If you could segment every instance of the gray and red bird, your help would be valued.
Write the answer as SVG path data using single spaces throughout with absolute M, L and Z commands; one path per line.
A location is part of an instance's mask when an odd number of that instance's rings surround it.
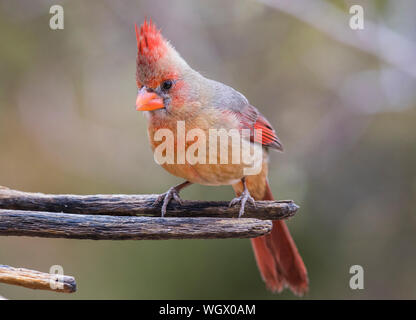
M 184 183 L 171 188 L 156 201 L 162 205 L 162 216 L 166 213 L 167 204 L 173 199 L 180 203 L 179 191 L 186 186 L 195 183 L 214 186 L 218 185 L 232 185 L 237 196 L 230 204 L 240 204 L 240 214 L 244 214 L 244 208 L 247 201 L 254 204 L 254 200 L 274 200 L 268 181 L 268 149 L 282 150 L 282 145 L 270 123 L 241 93 L 226 85 L 206 78 L 190 67 L 180 55 L 161 34 L 152 22 L 145 21 L 140 28 L 136 27 L 136 33 L 138 50 L 137 61 L 137 79 L 138 93 L 136 103 L 137 110 L 145 112 L 148 123 L 148 133 L 151 146 L 153 150 L 162 142 L 155 138 L 155 133 L 160 129 L 169 129 L 176 135 L 178 121 L 184 121 L 186 133 L 193 129 L 199 129 L 207 133 L 211 129 L 248 129 L 253 134 L 245 141 L 261 151 L 261 169 L 259 174 L 244 176 L 245 164 L 225 163 L 188 163 L 165 163 L 161 166 L 172 174 L 185 179 Z M 284 221 L 274 221 L 271 233 L 251 240 L 259 270 L 268 288 L 274 292 L 279 292 L 287 286 L 296 294 L 303 295 L 308 289 L 308 280 L 306 268 Z M 260 129 L 262 133 L 260 136 L 254 134 L 255 129 Z M 179 152 L 175 139 L 174 153 Z M 185 149 L 190 146 L 190 142 L 186 142 Z

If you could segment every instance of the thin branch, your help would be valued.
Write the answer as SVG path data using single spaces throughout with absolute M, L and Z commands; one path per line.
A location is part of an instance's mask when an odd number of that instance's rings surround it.
M 137 216 L 160 217 L 160 207 L 152 205 L 158 195 L 87 195 L 83 196 L 79 195 L 54 195 L 38 193 L 30 193 L 13 190 L 0 186 L 0 208 L 5 209 L 35 211 L 58 212 L 77 214 L 128 216 Z M 228 202 L 222 201 L 184 201 L 183 205 L 179 205 L 173 202 L 168 207 L 167 218 L 178 217 L 216 217 L 225 218 L 238 217 L 239 207 L 228 207 Z M 286 219 L 294 215 L 297 211 L 299 207 L 291 200 L 285 201 L 256 201 L 256 208 L 248 205 L 245 212 L 244 218 L 252 218 L 268 220 L 275 220 Z
M 4 283 L 14 285 L 22 286 L 27 288 L 45 290 L 68 293 L 72 293 L 76 291 L 76 282 L 74 278 L 70 276 L 61 275 L 45 273 L 33 270 L 22 268 L 16 268 L 4 265 L 0 265 L 0 283 Z
M 157 240 L 176 239 L 251 238 L 261 236 L 270 232 L 272 228 L 272 221 L 249 218 L 243 219 L 217 218 L 166 218 L 144 217 L 99 215 L 87 215 L 32 211 L 10 210 L 0 209 L 0 236 L 29 236 L 53 238 L 87 239 L 100 240 Z
M 298 0 L 294 1 L 280 0 L 257 0 L 268 6 L 290 15 L 314 27 L 337 41 L 370 54 L 390 64 L 403 72 L 409 74 L 416 79 L 416 44 L 402 35 L 392 30 L 385 25 L 377 24 L 365 18 L 364 26 L 364 30 L 352 30 L 349 26 L 349 20 L 351 16 L 326 1 L 318 0 L 313 1 L 307 0 Z

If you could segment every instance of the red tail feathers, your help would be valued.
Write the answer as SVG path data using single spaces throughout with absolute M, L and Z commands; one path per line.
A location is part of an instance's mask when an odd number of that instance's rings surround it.
M 308 280 L 306 268 L 286 225 L 283 221 L 278 220 L 273 222 L 272 232 L 268 235 L 252 239 L 252 244 L 258 267 L 263 278 L 268 288 L 274 292 L 279 292 L 288 286 L 296 295 L 302 295 L 308 291 Z M 267 183 L 265 195 L 262 200 L 275 200 Z

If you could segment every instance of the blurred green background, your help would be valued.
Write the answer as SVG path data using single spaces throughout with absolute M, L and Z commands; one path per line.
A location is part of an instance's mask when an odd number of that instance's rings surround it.
M 161 193 L 180 181 L 155 164 L 148 142 L 145 119 L 135 108 L 135 65 L 136 47 L 134 25 L 150 16 L 189 64 L 206 76 L 230 85 L 244 94 L 273 123 L 285 147 L 285 154 L 271 153 L 270 176 L 273 192 L 278 199 L 294 199 L 302 208 L 288 224 L 308 268 L 311 287 L 307 299 L 416 298 L 416 73 L 413 47 L 416 40 L 416 1 L 306 1 L 256 1 L 252 0 L 214 1 L 38 1 L 1 1 L 0 6 L 0 185 L 20 190 L 50 193 Z M 101 241 L 0 237 L 0 263 L 48 272 L 51 265 L 62 265 L 66 274 L 76 276 L 79 291 L 70 295 L 38 291 L 0 284 L 0 294 L 10 299 L 269 299 L 295 298 L 289 291 L 274 296 L 266 290 L 257 270 L 249 240 Z M 182 191 L 183 199 L 228 200 L 234 198 L 231 187 L 208 187 L 196 185 Z M 365 11 L 365 30 L 354 31 L 348 27 L 349 6 L 361 3 Z M 65 10 L 64 30 L 51 31 L 49 7 L 59 3 Z M 363 266 L 365 273 L 365 290 L 351 290 L 349 268 L 356 264 Z

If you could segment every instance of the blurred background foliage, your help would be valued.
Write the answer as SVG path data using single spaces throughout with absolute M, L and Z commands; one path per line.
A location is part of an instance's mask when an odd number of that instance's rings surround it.
M 309 271 L 311 288 L 307 298 L 416 298 L 416 216 L 416 81 L 407 49 L 416 43 L 416 2 L 412 0 L 346 1 L 309 1 L 315 6 L 322 5 L 331 11 L 318 10 L 313 23 L 306 22 L 312 13 L 308 8 L 298 9 L 302 1 L 245 0 L 213 1 L 97 1 L 8 1 L 0 0 L 0 185 L 21 190 L 51 193 L 161 193 L 180 181 L 155 164 L 148 144 L 145 117 L 135 111 L 135 62 L 136 48 L 134 25 L 150 16 L 191 66 L 206 76 L 223 82 L 239 90 L 264 113 L 277 130 L 286 150 L 283 154 L 271 153 L 270 179 L 274 195 L 280 199 L 294 199 L 302 208 L 288 223 Z M 211 299 L 271 299 L 294 298 L 290 291 L 276 296 L 267 292 L 258 273 L 248 240 L 146 241 L 98 241 L 0 237 L 0 263 L 46 271 L 54 264 L 62 265 L 66 274 L 76 276 L 79 291 L 71 295 L 37 291 L 0 284 L 0 294 L 12 299 Z M 366 35 L 375 41 L 384 35 L 371 29 L 353 31 L 348 28 L 349 6 L 359 3 L 365 8 L 365 27 L 372 23 L 399 34 L 398 42 L 381 42 L 373 54 L 339 38 Z M 196 185 L 183 191 L 184 199 L 229 200 L 234 196 L 231 187 L 208 187 Z M 65 14 L 65 30 L 49 30 L 49 7 L 61 3 Z M 365 290 L 349 289 L 349 267 L 356 264 L 363 265 L 365 272 Z M 318 24 L 331 21 L 333 11 L 346 19 L 333 20 L 335 28 L 319 29 Z M 393 54 L 401 68 L 382 59 L 386 53 Z M 297 15 L 281 10 L 282 6 L 297 9 Z M 345 34 L 337 38 L 336 29 L 342 28 Z

